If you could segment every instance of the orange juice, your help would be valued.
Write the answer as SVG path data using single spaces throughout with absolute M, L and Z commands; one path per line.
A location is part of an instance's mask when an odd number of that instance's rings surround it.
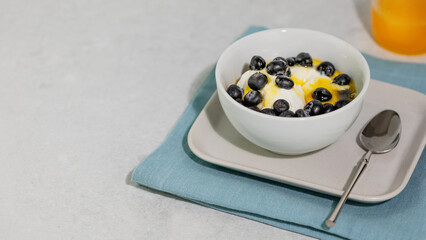
M 379 44 L 390 51 L 403 54 L 412 55 L 422 54 L 426 53 L 426 0 L 373 0 L 371 9 L 372 19 L 372 28 L 374 37 Z

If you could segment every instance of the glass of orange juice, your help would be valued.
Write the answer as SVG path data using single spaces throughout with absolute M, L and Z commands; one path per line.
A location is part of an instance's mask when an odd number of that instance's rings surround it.
M 402 54 L 411 55 L 426 54 L 426 0 L 372 0 L 371 9 L 371 16 L 373 36 L 378 43 L 383 47 L 391 51 Z

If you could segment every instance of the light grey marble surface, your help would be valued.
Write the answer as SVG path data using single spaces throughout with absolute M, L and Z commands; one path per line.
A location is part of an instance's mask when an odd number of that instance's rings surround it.
M 27 1 L 0 0 L 0 239 L 310 239 L 309 237 L 286 231 L 250 220 L 217 211 L 136 185 L 128 180 L 132 169 L 163 141 L 224 49 L 250 25 L 261 25 L 269 27 L 300 27 L 318 30 L 333 34 L 349 42 L 363 51 L 382 58 L 414 62 L 426 62 L 426 56 L 408 57 L 390 53 L 377 46 L 369 32 L 369 1 L 313 0 L 237 1 L 146 1 L 124 0 L 55 1 L 51 0 Z

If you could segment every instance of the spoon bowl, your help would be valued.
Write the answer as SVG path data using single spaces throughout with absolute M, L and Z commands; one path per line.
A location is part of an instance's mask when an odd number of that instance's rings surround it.
M 401 121 L 399 115 L 395 111 L 391 110 L 384 110 L 375 116 L 363 129 L 358 135 L 359 141 L 361 145 L 364 149 L 373 153 L 384 153 L 388 152 L 394 148 L 398 143 L 400 138 L 401 128 Z

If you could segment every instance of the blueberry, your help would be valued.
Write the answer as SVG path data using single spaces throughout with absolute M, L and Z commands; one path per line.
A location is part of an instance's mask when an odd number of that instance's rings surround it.
M 267 84 L 268 80 L 267 76 L 265 74 L 258 72 L 256 72 L 249 77 L 248 81 L 248 85 L 251 89 L 255 90 L 259 90 L 261 89 Z
M 239 98 L 241 99 L 243 94 L 243 90 L 238 86 L 235 84 L 233 84 L 228 87 L 227 92 L 233 99 L 239 99 Z
M 325 75 L 330 77 L 334 74 L 335 70 L 335 68 L 333 64 L 327 61 L 323 61 L 317 68 L 317 70 L 321 73 L 325 74 Z
M 309 115 L 307 112 L 302 109 L 298 109 L 297 111 L 296 109 L 295 116 L 296 117 L 308 117 Z
M 320 87 L 316 89 L 315 89 L 313 93 L 312 94 L 312 98 L 320 101 L 323 102 L 329 101 L 332 97 L 332 95 L 327 89 Z
M 337 101 L 335 104 L 335 109 L 338 109 L 348 104 L 350 101 L 345 99 L 344 99 Z
M 343 73 L 339 75 L 334 78 L 333 83 L 335 83 L 339 85 L 347 85 L 349 84 L 351 80 L 350 76 L 344 73 Z
M 278 115 L 283 112 L 289 110 L 289 105 L 288 101 L 287 101 L 284 99 L 280 99 L 276 100 L 273 104 L 273 108 L 276 114 Z
M 236 99 L 235 99 L 238 103 L 243 104 L 242 98 L 238 98 Z
M 273 60 L 266 66 L 266 70 L 268 74 L 273 75 L 277 75 L 284 74 L 287 67 L 287 63 L 283 61 L 279 60 Z
M 268 115 L 276 116 L 276 115 L 273 109 L 269 108 L 265 108 L 260 111 L 260 112 Z
M 290 57 L 286 59 L 288 66 L 294 66 L 296 62 L 296 58 L 294 57 Z
M 275 80 L 276 85 L 281 88 L 286 89 L 290 89 L 294 86 L 294 82 L 293 81 L 290 77 L 281 75 L 278 75 Z
M 290 68 L 287 68 L 286 72 L 284 74 L 285 76 L 290 77 L 291 76 L 291 72 Z
M 310 67 L 314 64 L 313 63 L 312 59 L 309 53 L 301 52 L 296 57 L 295 62 L 300 65 L 306 67 Z
M 266 63 L 264 59 L 261 57 L 256 55 L 254 56 L 253 56 L 250 62 L 249 68 L 252 70 L 261 70 L 265 67 Z
M 253 106 L 258 104 L 262 101 L 262 97 L 261 93 L 255 90 L 251 90 L 244 96 L 243 101 L 244 105 L 249 106 Z
M 250 106 L 246 107 L 248 108 L 255 111 L 260 112 L 261 110 L 256 106 Z
M 325 103 L 323 106 L 323 113 L 328 113 L 333 111 L 334 110 L 334 106 L 330 103 Z
M 350 89 L 346 89 L 338 91 L 339 99 L 350 99 L 351 97 L 351 93 Z
M 286 110 L 279 114 L 280 117 L 294 117 L 295 115 L 295 113 L 289 110 Z
M 273 61 L 276 60 L 282 61 L 286 63 L 287 66 L 287 60 L 285 58 L 281 57 L 277 57 L 273 59 Z
M 323 110 L 323 106 L 321 102 L 318 100 L 312 100 L 305 105 L 304 110 L 311 116 L 319 115 L 322 114 Z

